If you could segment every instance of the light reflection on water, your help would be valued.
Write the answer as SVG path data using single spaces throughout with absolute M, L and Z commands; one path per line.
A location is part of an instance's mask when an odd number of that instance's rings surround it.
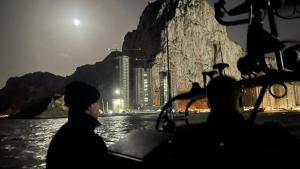
M 9 168 L 31 168 L 36 169 L 45 168 L 45 160 L 49 143 L 56 132 L 68 119 L 37 119 L 29 120 L 7 119 L 0 119 L 0 168 L 8 169 Z M 112 117 L 103 117 L 99 119 L 102 125 L 96 129 L 96 133 L 102 136 L 107 145 L 108 146 L 117 141 L 130 131 L 134 129 L 143 129 L 154 128 L 154 123 L 157 116 L 116 116 Z
M 27 168 L 38 169 L 45 168 L 45 160 L 48 146 L 53 136 L 56 132 L 68 119 L 44 119 L 24 120 L 0 119 L 0 169 L 14 169 Z M 108 146 L 125 136 L 129 131 L 136 129 L 153 129 L 157 116 L 155 115 L 139 115 L 137 116 L 125 116 L 103 117 L 98 120 L 103 124 L 100 127 L 96 128 L 96 133 L 102 136 L 107 145 Z M 288 114 L 275 113 L 273 114 L 266 114 L 258 117 L 256 121 L 260 123 L 267 121 L 273 121 L 278 122 L 289 129 L 289 131 L 300 139 L 300 114 Z M 190 124 L 203 122 L 207 119 L 207 114 L 198 114 L 196 115 L 191 115 L 190 120 Z

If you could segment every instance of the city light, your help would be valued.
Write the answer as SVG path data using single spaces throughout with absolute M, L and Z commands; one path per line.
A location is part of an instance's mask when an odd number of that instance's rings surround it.
M 120 102 L 121 99 L 115 99 L 114 101 L 113 99 L 113 104 L 116 105 L 120 105 L 121 100 Z
M 120 94 L 120 90 L 118 89 L 116 89 L 115 92 L 115 94 L 119 95 Z
M 119 98 L 117 99 L 113 99 L 113 103 L 112 104 L 113 108 L 113 112 L 115 112 L 119 113 L 123 111 L 124 109 L 124 100 Z
M 104 113 L 101 109 L 97 110 L 99 111 L 99 114 L 104 114 Z

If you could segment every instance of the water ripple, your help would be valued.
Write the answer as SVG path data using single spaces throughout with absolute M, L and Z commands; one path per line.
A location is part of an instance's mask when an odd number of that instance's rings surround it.
M 52 138 L 57 131 L 68 119 L 36 119 L 30 120 L 4 119 L 0 119 L 0 156 L 1 157 L 0 164 L 2 169 L 14 168 L 19 169 L 24 168 L 40 169 L 45 168 L 45 161 L 48 147 Z M 96 134 L 101 135 L 108 146 L 114 143 L 125 136 L 129 131 L 136 129 L 142 129 L 153 128 L 155 116 L 116 116 L 112 117 L 103 117 L 98 120 L 103 124 L 95 129 Z

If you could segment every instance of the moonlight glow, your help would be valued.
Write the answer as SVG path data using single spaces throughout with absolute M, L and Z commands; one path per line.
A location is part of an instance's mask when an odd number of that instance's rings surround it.
M 73 22 L 73 23 L 75 26 L 79 26 L 81 23 L 82 22 L 78 19 L 74 19 Z

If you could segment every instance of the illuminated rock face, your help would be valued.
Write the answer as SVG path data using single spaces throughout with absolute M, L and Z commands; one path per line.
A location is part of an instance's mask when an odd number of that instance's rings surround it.
M 146 7 L 141 17 L 137 29 L 126 34 L 122 49 L 130 49 L 141 48 L 142 52 L 127 52 L 126 54 L 134 58 L 142 57 L 147 66 L 152 66 L 152 96 L 154 106 L 160 106 L 164 102 L 162 93 L 167 84 L 161 80 L 162 72 L 167 72 L 167 47 L 166 43 L 167 39 L 166 30 L 168 30 L 170 67 L 171 81 L 171 90 L 172 96 L 189 91 L 193 82 L 198 82 L 203 88 L 203 79 L 202 72 L 211 70 L 213 64 L 225 62 L 229 64 L 230 68 L 226 69 L 225 73 L 240 80 L 240 74 L 236 66 L 238 58 L 243 57 L 245 53 L 241 47 L 229 39 L 225 27 L 221 25 L 215 20 L 213 8 L 204 0 L 170 0 L 169 12 L 167 17 L 167 6 L 163 0 L 157 0 Z M 288 85 L 288 96 L 282 99 L 275 99 L 267 93 L 262 104 L 263 107 L 279 108 L 284 106 L 291 107 L 300 104 L 299 93 L 299 86 Z M 254 105 L 259 93 L 259 88 L 251 90 L 249 88 L 244 95 L 244 100 L 245 106 Z M 191 109 L 203 108 L 207 108 L 206 100 L 198 103 Z M 186 102 L 179 102 L 176 107 L 181 111 L 185 109 Z
M 192 82 L 199 82 L 202 87 L 203 85 L 203 81 L 202 72 L 211 70 L 214 64 L 223 62 L 231 65 L 229 69 L 226 70 L 226 74 L 231 76 L 238 77 L 239 73 L 236 67 L 236 63 L 239 57 L 244 56 L 241 47 L 231 41 L 228 37 L 225 27 L 219 24 L 214 18 L 214 12 L 210 5 L 205 0 L 181 0 L 178 4 L 175 10 L 175 14 L 172 20 L 169 21 L 167 28 L 169 32 L 169 52 L 170 62 L 171 82 L 172 86 L 171 90 L 173 95 L 188 91 L 191 88 Z M 161 71 L 166 71 L 167 66 L 166 63 L 167 58 L 166 45 L 163 45 L 163 50 L 156 55 L 156 63 L 153 67 L 154 87 L 157 86 L 159 79 L 157 75 Z M 161 35 L 162 43 L 166 42 L 166 31 L 164 30 Z
M 167 71 L 167 56 L 166 43 L 167 39 L 166 32 L 168 28 L 170 66 L 171 78 L 171 85 L 172 96 L 184 92 L 189 91 L 193 82 L 199 82 L 203 87 L 203 81 L 202 72 L 211 70 L 214 64 L 223 62 L 230 64 L 230 68 L 226 70 L 226 74 L 239 78 L 239 73 L 236 67 L 237 58 L 244 56 L 242 48 L 230 40 L 227 35 L 226 28 L 218 23 L 214 18 L 214 11 L 210 5 L 204 0 L 172 0 L 169 6 L 168 22 L 166 25 L 166 6 L 165 1 L 157 1 L 147 7 L 141 17 L 140 23 L 137 30 L 128 34 L 122 48 L 133 48 L 142 47 L 147 58 L 155 57 L 152 69 L 153 83 L 152 82 L 153 99 L 153 103 L 157 106 L 161 104 L 161 86 L 159 74 Z M 153 10 L 151 12 L 151 6 Z

